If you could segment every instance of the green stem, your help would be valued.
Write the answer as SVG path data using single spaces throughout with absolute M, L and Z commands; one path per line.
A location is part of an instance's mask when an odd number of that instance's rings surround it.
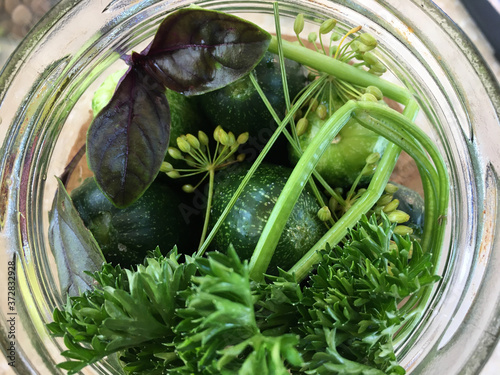
M 321 259 L 318 251 L 337 244 L 347 235 L 349 228 L 353 228 L 360 219 L 376 202 L 382 194 L 397 161 L 400 153 L 400 148 L 394 144 L 389 144 L 386 149 L 377 169 L 366 191 L 319 241 L 288 271 L 294 273 L 298 281 L 302 280 L 308 275 L 310 271 Z
M 254 86 L 264 103 L 269 112 L 277 124 L 280 125 L 281 121 L 279 117 L 269 101 L 266 96 L 255 77 L 252 75 L 250 75 L 250 79 Z M 298 139 L 296 141 L 293 137 L 286 129 L 283 129 L 283 133 L 296 154 L 301 156 L 302 152 Z M 313 179 L 309 179 L 309 184 L 313 192 L 321 207 L 326 205 L 316 183 Z M 338 195 L 329 186 L 321 177 L 315 170 L 314 175 L 323 181 L 326 189 L 332 191 L 334 195 Z M 292 115 L 301 107 L 296 104 L 294 108 L 288 107 L 288 112 L 292 111 Z M 315 87 L 319 87 L 319 82 L 325 80 L 322 79 L 315 81 Z M 304 92 L 304 98 L 308 98 L 310 90 Z M 334 223 L 333 219 L 328 220 L 332 226 Z
M 422 243 L 423 249 L 428 249 L 442 243 L 443 238 L 443 234 L 441 218 L 446 216 L 449 199 L 449 181 L 445 163 L 438 149 L 425 133 L 417 127 L 413 126 L 409 120 L 400 114 L 386 107 L 374 106 L 371 103 L 365 102 L 361 104 L 361 109 L 376 114 L 381 128 L 385 123 L 396 124 L 396 131 L 401 139 L 416 139 L 432 161 L 433 165 L 431 165 L 427 157 L 421 152 L 417 148 L 409 149 L 409 155 L 412 151 L 416 152 L 413 156 L 419 168 L 424 184 L 426 205 L 425 222 L 427 225 Z M 373 131 L 378 131 L 374 127 Z
M 206 238 L 209 222 L 210 216 L 210 212 L 212 204 L 213 197 L 214 185 L 215 172 L 214 168 L 210 168 L 209 171 L 209 188 L 206 209 L 204 223 L 202 233 L 199 244 L 198 251 L 201 249 Z
M 285 225 L 291 212 L 301 193 L 303 188 L 312 174 L 315 167 L 321 156 L 341 129 L 349 119 L 353 110 L 356 108 L 356 102 L 350 101 L 343 106 L 332 115 L 324 124 L 305 151 L 293 170 L 282 191 L 269 217 L 250 260 L 249 266 L 250 270 L 249 274 L 252 279 L 260 282 L 263 278 Z
M 335 246 L 346 236 L 348 229 L 353 227 L 359 220 L 376 202 L 382 194 L 386 185 L 399 157 L 401 149 L 396 145 L 391 143 L 387 147 L 366 191 L 320 240 L 288 271 L 294 273 L 296 278 L 300 281 L 308 275 L 310 271 L 321 259 L 318 251 L 324 249 L 328 246 Z M 419 107 L 410 101 L 403 112 L 406 118 L 413 120 L 416 116 Z
M 329 56 L 311 50 L 305 47 L 283 40 L 281 43 L 284 56 L 316 70 L 321 71 L 329 75 L 337 76 L 342 78 L 342 80 L 350 82 L 363 87 L 372 86 L 377 86 L 385 96 L 398 102 L 405 106 L 413 100 L 411 93 L 405 88 L 343 62 L 333 59 Z M 268 50 L 278 54 L 278 47 L 279 43 L 276 37 L 272 37 Z
M 303 92 L 299 98 L 303 98 L 293 105 L 289 110 L 288 113 L 294 115 L 296 112 L 302 105 L 306 98 L 316 90 L 323 86 L 323 83 L 327 78 L 326 74 L 312 83 L 307 90 Z M 267 98 L 256 79 L 250 74 L 250 78 L 255 88 L 266 106 L 266 107 L 278 126 L 282 123 L 279 117 Z M 321 186 L 343 206 L 346 204 L 344 199 L 334 190 L 330 186 L 316 170 L 312 173 Z M 294 138 L 285 127 L 283 133 L 296 154 L 300 157 L 303 152 L 301 148 L 297 137 Z M 310 184 L 317 199 L 321 205 L 325 205 L 315 182 L 311 178 Z M 332 225 L 334 220 L 329 220 Z

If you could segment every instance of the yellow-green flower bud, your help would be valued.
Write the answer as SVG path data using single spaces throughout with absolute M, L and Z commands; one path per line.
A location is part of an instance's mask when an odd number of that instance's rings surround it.
M 228 134 L 228 139 L 227 146 L 232 146 L 236 144 L 236 139 L 234 133 L 230 131 L 230 132 L 226 133 Z
M 391 183 L 388 183 L 384 189 L 386 193 L 390 194 L 394 194 L 395 193 L 399 190 L 398 186 L 395 185 Z
M 167 176 L 168 176 L 173 179 L 176 179 L 181 177 L 180 173 L 178 171 L 174 170 L 169 172 L 168 171 Z
M 243 153 L 239 153 L 241 154 L 238 154 L 237 159 L 238 162 L 243 162 L 245 160 L 246 156 L 247 155 Z
M 189 184 L 186 184 L 182 186 L 182 190 L 187 193 L 193 193 L 195 191 L 195 187 L 194 189 L 193 185 Z
M 160 171 L 166 173 L 167 173 L 174 170 L 174 169 L 171 163 L 163 161 L 160 167 Z
M 213 135 L 214 139 L 216 142 L 220 142 L 220 132 L 222 129 L 222 128 L 219 124 L 214 130 Z
M 380 61 L 375 64 L 373 64 L 370 66 L 370 70 L 371 70 L 374 72 L 379 73 L 381 74 L 386 72 L 387 70 L 387 69 Z
M 322 120 L 326 119 L 328 112 L 327 107 L 323 104 L 319 104 L 316 109 L 316 113 L 318 117 Z
M 378 87 L 374 86 L 368 86 L 365 91 L 365 93 L 367 93 L 371 94 L 376 97 L 377 100 L 382 100 L 383 98 L 383 94 L 381 90 Z
M 294 31 L 297 36 L 303 31 L 304 27 L 304 16 L 301 12 L 301 14 L 298 14 L 294 22 Z
M 331 212 L 335 212 L 338 209 L 339 203 L 336 198 L 332 196 L 329 200 L 328 205 Z
M 359 38 L 360 42 L 368 46 L 376 47 L 377 45 L 377 41 L 374 36 L 368 33 L 364 33 L 359 36 Z
M 360 100 L 361 101 L 378 102 L 377 98 L 372 94 L 368 93 L 365 93 L 361 95 Z
M 342 36 L 341 34 L 337 32 L 333 32 L 330 37 L 331 42 L 332 41 L 336 41 L 340 40 Z
M 317 75 L 316 73 L 310 71 L 307 76 L 307 80 L 310 81 L 314 81 L 316 79 Z
M 296 132 L 299 137 L 306 133 L 307 129 L 308 131 L 309 123 L 307 119 L 308 118 L 303 117 L 297 122 L 296 127 Z
M 361 43 L 356 40 L 352 42 L 351 41 L 350 47 L 352 51 L 357 52 L 360 50 Z
M 198 130 L 198 137 L 199 141 L 202 145 L 207 146 L 209 145 L 209 139 L 206 133 L 200 130 L 199 132 Z
M 374 49 L 376 47 L 372 46 L 368 46 L 360 42 L 359 48 L 358 51 L 364 53 L 368 52 Z
M 388 213 L 393 211 L 397 209 L 399 205 L 400 201 L 397 199 L 395 199 L 393 200 L 385 206 L 384 205 L 383 211 L 384 213 Z
M 410 227 L 403 225 L 397 225 L 394 229 L 394 233 L 397 234 L 401 236 L 411 235 L 413 233 L 413 229 Z
M 191 134 L 187 134 L 186 137 L 187 142 L 191 145 L 190 146 L 194 148 L 195 149 L 200 149 L 201 145 L 199 141 L 195 136 Z
M 240 134 L 237 139 L 237 143 L 241 145 L 246 143 L 248 141 L 249 137 L 249 133 L 247 132 Z
M 377 205 L 380 206 L 385 206 L 390 203 L 393 199 L 393 195 L 391 194 L 385 194 L 381 196 L 377 202 Z
M 326 34 L 333 30 L 337 23 L 338 22 L 334 19 L 327 19 L 329 20 L 325 20 L 321 25 L 319 30 L 320 34 Z
M 316 111 L 317 108 L 320 103 L 319 103 L 317 99 L 313 97 L 313 98 L 310 99 L 309 103 L 309 107 L 311 111 Z
M 399 224 L 407 222 L 410 218 L 409 214 L 406 213 L 406 212 L 399 210 L 394 210 L 387 215 L 390 222 Z
M 374 164 L 378 162 L 380 158 L 380 154 L 377 152 L 375 152 L 371 154 L 365 159 L 366 164 Z
M 191 147 L 189 143 L 186 139 L 181 136 L 182 137 L 178 137 L 176 141 L 177 141 L 177 145 L 180 150 L 185 153 L 189 153 L 191 151 Z
M 328 206 L 323 206 L 318 212 L 317 214 L 319 219 L 322 221 L 327 221 L 331 219 L 332 217 L 331 212 Z
M 180 160 L 184 159 L 184 158 L 182 154 L 179 149 L 173 147 L 169 147 L 167 151 L 168 151 L 168 153 L 173 159 Z
M 308 37 L 308 41 L 311 43 L 315 43 L 317 39 L 317 33 L 313 32 L 312 32 L 310 33 L 309 33 Z
M 223 145 L 228 145 L 230 138 L 227 132 L 221 128 L 220 127 L 219 134 L 219 142 Z
M 380 63 L 379 59 L 372 53 L 371 52 L 367 52 L 363 54 L 363 59 L 366 63 L 367 64 L 373 67 L 375 65 Z

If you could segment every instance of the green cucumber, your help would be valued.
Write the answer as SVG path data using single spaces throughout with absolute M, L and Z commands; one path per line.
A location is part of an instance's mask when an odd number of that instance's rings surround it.
M 91 231 L 100 247 L 106 260 L 111 263 L 127 267 L 142 263 L 148 252 L 154 250 L 158 245 L 164 254 L 169 251 L 176 245 L 182 247 L 188 237 L 188 226 L 183 219 L 180 209 L 182 202 L 177 192 L 161 181 L 155 181 L 142 196 L 132 205 L 124 209 L 116 208 L 101 191 L 97 185 L 94 178 L 90 176 L 82 184 L 71 192 L 71 198 L 85 225 Z
M 219 230 L 215 235 L 212 247 L 217 250 L 225 252 L 231 244 L 242 259 L 250 259 L 269 216 L 291 172 L 291 168 L 265 163 L 260 166 L 250 180 Z M 279 241 L 268 269 L 268 273 L 276 273 L 278 267 L 287 270 L 295 264 L 307 251 L 327 230 L 325 223 L 320 220 L 317 214 L 320 207 L 311 191 L 306 188 L 300 196 L 298 201 L 291 214 Z M 231 170 L 220 171 L 215 182 L 214 198 L 210 218 L 210 226 L 214 225 L 247 172 L 248 164 L 243 164 Z
M 251 135 L 258 136 L 260 132 L 267 134 L 267 130 L 276 128 L 276 124 L 248 76 L 245 76 L 237 81 L 220 89 L 204 94 L 200 96 L 200 103 L 210 122 L 215 126 L 221 125 L 225 131 L 231 131 L 237 135 L 248 131 Z M 257 81 L 271 104 L 279 116 L 284 116 L 286 107 L 278 56 L 267 51 L 263 58 L 254 70 Z M 285 58 L 285 66 L 287 74 L 287 82 L 291 100 L 304 88 L 307 80 L 304 69 L 299 63 Z
M 253 84 L 249 76 L 245 76 L 237 81 L 220 89 L 199 96 L 201 107 L 213 128 L 220 125 L 225 131 L 231 131 L 237 136 L 242 133 L 249 132 L 249 140 L 241 150 L 247 155 L 247 159 L 255 159 L 257 152 L 261 150 L 272 135 L 277 126 L 273 118 Z M 286 105 L 278 56 L 267 51 L 263 58 L 254 70 L 256 79 L 270 103 L 280 118 L 285 117 Z M 302 65 L 292 60 L 285 59 L 285 66 L 289 96 L 291 101 L 304 88 L 307 82 L 306 71 Z M 271 152 L 272 156 L 270 160 L 274 162 L 287 164 L 286 151 L 287 140 L 282 135 Z
M 403 224 L 413 229 L 413 235 L 417 238 L 421 238 L 423 233 L 425 212 L 425 205 L 424 198 L 417 192 L 403 185 L 394 182 L 390 182 L 399 188 L 393 195 L 393 198 L 399 201 L 398 209 L 403 211 L 411 217 L 408 222 Z
M 316 170 L 326 181 L 330 186 L 335 187 L 350 188 L 353 183 L 361 172 L 366 164 L 367 157 L 374 153 L 378 153 L 382 155 L 388 143 L 385 138 L 359 124 L 356 120 L 350 119 L 331 143 L 322 156 L 316 166 Z M 321 118 L 316 111 L 309 111 L 306 117 L 308 124 L 307 130 L 299 138 L 301 149 L 305 150 L 328 118 Z M 299 157 L 298 153 L 289 145 L 289 151 L 290 161 L 294 164 L 298 161 Z M 327 109 L 331 103 L 334 105 L 334 111 L 344 104 L 337 99 L 329 103 L 325 101 L 322 103 Z M 360 182 L 362 186 L 370 181 L 371 176 L 364 176 Z

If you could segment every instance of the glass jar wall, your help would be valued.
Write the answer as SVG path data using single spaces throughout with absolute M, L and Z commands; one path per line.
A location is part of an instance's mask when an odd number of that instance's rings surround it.
M 451 199 L 445 243 L 439 268 L 442 281 L 437 285 L 424 315 L 414 331 L 398 343 L 397 352 L 403 366 L 412 374 L 476 374 L 487 362 L 500 336 L 500 282 L 497 277 L 500 267 L 497 230 L 499 150 L 494 140 L 500 139 L 498 109 L 500 105 L 500 89 L 470 42 L 445 16 L 428 1 L 395 0 L 381 1 L 319 1 L 279 1 L 283 33 L 291 33 L 295 14 L 303 13 L 310 27 L 330 16 L 349 27 L 359 25 L 376 36 L 380 45 L 380 57 L 389 69 L 388 78 L 411 89 L 421 107 L 417 122 L 436 143 L 446 160 L 451 179 Z M 109 73 L 121 65 L 120 56 L 133 50 L 140 51 L 150 40 L 164 16 L 173 10 L 195 3 L 204 7 L 235 13 L 274 31 L 272 1 L 113 1 L 107 4 L 97 1 L 63 1 L 26 38 L 8 63 L 0 78 L 0 135 L 2 143 L 0 166 L 0 265 L 4 288 L 0 288 L 1 342 L 6 358 L 14 360 L 18 373 L 61 374 L 54 364 L 62 361 L 62 341 L 51 337 L 44 325 L 50 321 L 53 309 L 63 303 L 57 280 L 57 272 L 48 242 L 48 216 L 56 188 L 55 176 L 60 176 L 81 141 L 81 129 L 91 120 L 90 103 L 93 92 Z M 110 362 L 91 367 L 85 373 L 117 373 Z M 7 285 L 9 271 L 15 271 L 15 294 Z

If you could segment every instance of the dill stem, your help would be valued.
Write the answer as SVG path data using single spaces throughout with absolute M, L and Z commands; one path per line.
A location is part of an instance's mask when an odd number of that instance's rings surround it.
M 350 228 L 354 227 L 364 213 L 366 213 L 376 202 L 383 192 L 393 170 L 399 157 L 401 150 L 397 145 L 390 143 L 387 147 L 368 187 L 367 190 L 319 241 L 288 271 L 294 274 L 298 281 L 302 280 L 308 275 L 311 270 L 321 259 L 318 251 L 326 248 L 328 246 L 334 246 L 340 242 L 345 236 Z M 406 107 L 403 113 L 408 119 L 412 120 L 416 117 L 418 106 L 411 105 Z
M 385 96 L 398 102 L 406 106 L 413 100 L 411 93 L 405 88 L 393 83 L 341 61 L 333 59 L 329 56 L 314 51 L 302 46 L 283 40 L 279 41 L 273 36 L 269 45 L 268 51 L 278 54 L 278 48 L 282 48 L 284 57 L 294 60 L 304 65 L 325 73 L 326 74 L 340 77 L 345 81 L 364 87 L 371 86 L 377 86 Z
M 203 244 L 205 241 L 208 229 L 209 222 L 210 216 L 210 212 L 213 198 L 214 184 L 215 171 L 213 167 L 212 166 L 209 170 L 209 188 L 207 202 L 206 206 L 206 210 L 203 228 L 202 233 L 200 240 L 198 249 L 200 250 L 202 248 Z
M 334 113 L 325 123 L 301 157 L 293 170 L 278 199 L 272 210 L 267 222 L 263 230 L 249 263 L 250 272 L 249 273 L 251 278 L 256 281 L 261 281 L 263 278 L 285 225 L 291 212 L 301 193 L 303 188 L 312 174 L 316 164 L 333 139 L 349 119 L 353 110 L 356 108 L 356 102 L 349 101 Z

